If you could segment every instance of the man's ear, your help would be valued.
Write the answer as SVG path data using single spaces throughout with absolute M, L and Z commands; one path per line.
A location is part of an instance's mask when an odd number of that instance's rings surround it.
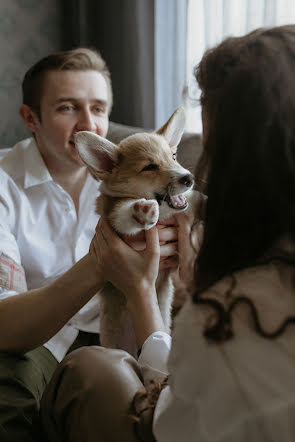
M 19 110 L 20 115 L 28 129 L 32 132 L 35 133 L 37 132 L 39 122 L 40 122 L 38 117 L 34 111 L 27 105 L 26 104 L 22 104 Z
M 174 112 L 169 119 L 161 128 L 156 131 L 157 134 L 161 135 L 165 138 L 173 152 L 176 152 L 179 143 L 183 134 L 185 126 L 185 111 L 183 107 L 178 107 Z
M 79 154 L 82 160 L 97 177 L 102 178 L 107 174 L 111 172 L 115 165 L 117 154 L 116 152 L 117 146 L 108 140 L 92 132 L 86 131 L 81 131 L 75 134 L 75 143 Z

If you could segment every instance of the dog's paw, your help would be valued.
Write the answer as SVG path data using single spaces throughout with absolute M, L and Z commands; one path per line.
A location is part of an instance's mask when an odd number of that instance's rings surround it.
M 153 227 L 157 223 L 159 216 L 159 207 L 157 201 L 153 200 L 140 199 L 133 203 L 132 210 L 132 217 L 135 222 L 142 226 L 142 229 L 147 230 Z

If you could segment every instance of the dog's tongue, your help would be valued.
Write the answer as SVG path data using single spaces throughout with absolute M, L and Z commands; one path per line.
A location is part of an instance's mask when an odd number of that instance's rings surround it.
M 187 202 L 186 198 L 184 194 L 179 194 L 181 195 L 171 196 L 170 195 L 170 199 L 174 207 L 179 208 L 180 208 L 184 207 L 187 203 Z

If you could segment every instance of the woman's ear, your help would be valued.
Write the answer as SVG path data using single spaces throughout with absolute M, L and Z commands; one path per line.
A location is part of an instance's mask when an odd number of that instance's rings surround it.
M 39 119 L 34 111 L 27 105 L 26 104 L 22 104 L 19 111 L 20 115 L 22 118 L 25 124 L 30 131 L 36 134 L 37 130 L 38 132 Z

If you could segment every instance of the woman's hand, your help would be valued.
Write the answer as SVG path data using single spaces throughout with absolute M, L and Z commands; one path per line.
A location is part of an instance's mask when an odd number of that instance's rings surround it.
M 160 269 L 174 268 L 178 267 L 178 223 L 174 217 L 168 219 L 164 221 L 159 222 L 156 227 L 158 228 L 159 235 L 160 249 Z
M 174 268 L 178 266 L 178 226 L 175 218 L 170 218 L 166 220 L 158 223 L 156 226 L 158 230 L 160 249 L 160 262 L 159 269 Z M 144 250 L 146 247 L 145 234 L 144 230 L 138 234 L 134 235 L 129 235 L 123 236 L 124 241 L 128 244 L 135 250 Z
M 159 266 L 160 251 L 158 229 L 155 227 L 145 232 L 145 242 L 146 248 L 143 250 L 135 250 L 117 235 L 105 219 L 101 218 L 98 223 L 96 229 L 96 234 L 92 242 L 90 249 L 90 253 L 95 253 L 97 264 L 99 271 L 103 273 L 105 280 L 109 281 L 126 295 L 127 302 L 134 292 L 139 292 L 148 288 L 154 290 L 155 282 L 158 274 Z
M 178 247 L 179 261 L 178 278 L 179 284 L 190 289 L 194 279 L 194 271 L 196 259 L 202 243 L 204 230 L 204 224 L 200 220 L 196 225 L 192 225 L 188 217 L 184 212 L 177 215 L 178 227 Z

